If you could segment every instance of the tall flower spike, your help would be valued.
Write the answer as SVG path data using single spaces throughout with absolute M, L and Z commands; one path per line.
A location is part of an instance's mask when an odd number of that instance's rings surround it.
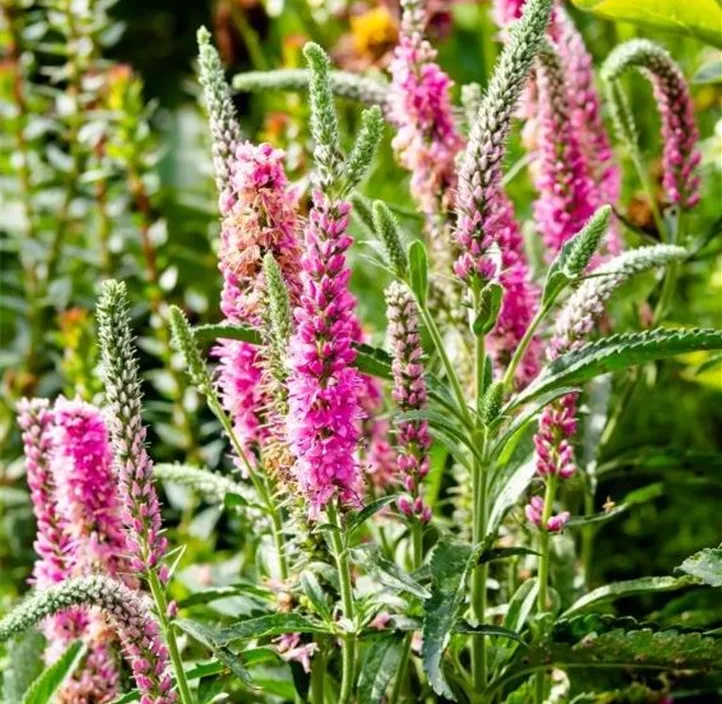
M 389 68 L 392 76 L 389 99 L 389 115 L 398 130 L 392 144 L 401 165 L 411 173 L 411 193 L 419 203 L 432 233 L 438 233 L 438 216 L 451 206 L 451 192 L 455 185 L 455 158 L 464 143 L 455 126 L 450 94 L 453 83 L 435 61 L 437 53 L 423 36 L 426 23 L 426 12 L 423 0 L 403 0 L 402 5 L 402 33 Z
M 582 228 L 599 204 L 599 195 L 591 178 L 572 119 L 564 73 L 557 53 L 550 44 L 545 44 L 539 54 L 536 78 L 538 97 L 539 131 L 537 148 L 538 158 L 536 186 L 540 196 L 534 204 L 535 217 L 543 237 L 550 260 L 558 252 L 566 241 Z
M 456 239 L 462 253 L 453 267 L 459 277 L 468 281 L 477 277 L 490 278 L 496 274 L 496 267 L 488 252 L 504 212 L 500 212 L 501 176 L 501 165 L 505 152 L 505 142 L 510 129 L 511 118 L 522 92 L 547 26 L 551 9 L 551 0 L 531 0 L 526 5 L 523 16 L 510 30 L 510 38 L 502 53 L 482 102 L 461 162 L 456 207 L 458 215 Z
M 0 643 L 24 631 L 48 617 L 75 607 L 98 607 L 110 620 L 116 629 L 123 647 L 124 654 L 131 666 L 134 679 L 141 695 L 140 704 L 172 704 L 177 700 L 172 688 L 173 683 L 169 671 L 169 659 L 167 650 L 161 639 L 159 625 L 146 603 L 139 593 L 108 577 L 95 576 L 68 580 L 36 593 L 0 621 Z
M 22 432 L 27 480 L 31 495 L 33 510 L 37 523 L 37 537 L 33 547 L 38 557 L 33 572 L 33 580 L 38 588 L 43 589 L 68 577 L 71 573 L 73 556 L 71 538 L 66 521 L 58 511 L 55 481 L 50 466 L 54 417 L 46 399 L 23 399 L 18 405 L 18 423 Z
M 663 184 L 668 201 L 685 209 L 692 209 L 700 199 L 698 169 L 701 158 L 697 145 L 699 136 L 694 117 L 694 111 L 688 86 L 682 71 L 666 50 L 650 41 L 641 39 L 630 41 L 615 48 L 604 63 L 603 76 L 608 83 L 615 83 L 628 69 L 635 68 L 651 82 L 661 116 L 664 147 L 663 152 Z
M 204 90 L 204 95 L 207 108 L 212 139 L 213 160 L 216 177 L 216 183 L 219 195 L 223 196 L 230 183 L 231 166 L 236 146 L 241 142 L 241 134 L 229 87 L 225 79 L 223 68 L 217 50 L 211 45 L 211 35 L 204 26 L 198 29 L 197 38 L 199 49 L 199 78 Z
M 113 459 L 105 421 L 99 409 L 79 399 L 71 400 L 60 397 L 54 405 L 55 423 L 53 431 L 54 447 L 51 464 L 58 488 L 58 507 L 67 522 L 68 530 L 74 542 L 78 544 L 76 573 L 99 572 L 115 576 L 129 573 L 125 556 L 127 549 L 120 513 L 121 509 L 112 466 Z
M 146 431 L 142 419 L 142 393 L 137 360 L 129 320 L 129 304 L 125 283 L 109 280 L 103 283 L 97 308 L 98 330 L 101 349 L 102 373 L 109 410 L 111 434 L 118 479 L 119 493 L 123 509 L 122 518 L 126 530 L 131 569 L 142 573 L 158 568 L 168 541 L 161 535 L 161 520 L 159 503 L 152 477 L 152 463 L 145 446 Z M 158 576 L 165 582 L 165 570 L 161 568 Z
M 425 409 L 427 401 L 427 391 L 424 377 L 423 352 L 419 330 L 418 313 L 414 299 L 406 287 L 394 281 L 385 292 L 389 325 L 389 336 L 393 359 L 392 368 L 394 381 L 393 398 L 403 412 Z M 399 448 L 398 465 L 404 487 L 409 494 L 400 498 L 398 502 L 399 510 L 406 515 L 415 516 L 425 524 L 431 517 L 430 508 L 425 504 L 421 495 L 420 485 L 429 470 L 428 450 L 431 444 L 427 420 L 403 420 L 398 425 L 397 437 Z

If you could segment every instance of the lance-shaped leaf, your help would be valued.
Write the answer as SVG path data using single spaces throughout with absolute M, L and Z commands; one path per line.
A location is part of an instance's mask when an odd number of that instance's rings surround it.
M 369 647 L 361 667 L 358 686 L 358 700 L 367 704 L 380 704 L 391 681 L 397 673 L 403 650 L 403 637 L 399 634 L 392 634 L 375 639 Z
M 419 240 L 416 240 L 409 245 L 408 252 L 410 286 L 421 307 L 425 306 L 428 293 L 428 259 L 425 245 Z
M 219 631 L 216 637 L 216 642 L 222 645 L 226 645 L 237 640 L 245 640 L 296 632 L 301 633 L 329 633 L 328 628 L 321 624 L 294 613 L 274 613 L 242 621 Z
M 430 565 L 432 580 L 431 596 L 424 604 L 424 620 L 422 632 L 423 641 L 422 654 L 424 668 L 432 688 L 439 695 L 455 700 L 454 695 L 443 673 L 443 656 L 458 620 L 463 603 L 467 578 L 471 567 L 474 551 L 471 545 L 454 540 L 441 539 L 437 544 L 431 556 Z
M 383 557 L 377 547 L 356 547 L 349 551 L 351 559 L 354 563 L 362 566 L 371 574 L 383 584 L 398 591 L 408 593 L 420 599 L 428 599 L 431 595 L 429 591 L 410 576 L 393 562 Z
M 65 681 L 72 676 L 85 654 L 88 648 L 79 640 L 72 643 L 56 661 L 45 669 L 33 683 L 23 697 L 22 704 L 47 704 L 53 701 L 55 693 L 59 690 Z
M 554 360 L 538 375 L 536 379 L 508 404 L 502 412 L 507 413 L 541 395 L 561 386 L 574 386 L 600 375 L 694 351 L 722 349 L 722 331 L 711 329 L 657 329 L 638 333 L 630 333 L 610 336 L 585 345 Z

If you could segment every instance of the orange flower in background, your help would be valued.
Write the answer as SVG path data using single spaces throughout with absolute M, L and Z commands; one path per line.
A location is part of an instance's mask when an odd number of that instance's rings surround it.
M 367 69 L 371 66 L 385 66 L 390 58 L 392 51 L 398 41 L 398 21 L 387 6 L 382 5 L 369 8 L 365 7 L 362 11 L 351 14 L 349 20 L 350 32 L 341 36 L 333 52 L 334 59 L 343 69 L 355 71 L 362 71 Z

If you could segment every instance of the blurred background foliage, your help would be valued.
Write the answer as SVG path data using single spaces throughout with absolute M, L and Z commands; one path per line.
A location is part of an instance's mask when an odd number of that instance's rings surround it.
M 165 314 L 169 303 L 180 303 L 194 322 L 218 322 L 219 277 L 215 259 L 218 225 L 206 127 L 195 74 L 196 29 L 208 25 L 230 73 L 301 65 L 303 43 L 312 38 L 328 49 L 336 65 L 348 71 L 384 72 L 397 38 L 399 7 L 392 2 L 328 0 L 221 0 L 213 3 L 188 0 L 2 0 L 0 87 L 2 194 L 0 245 L 2 249 L 0 469 L 0 608 L 27 588 L 34 531 L 13 408 L 22 395 L 80 395 L 89 399 L 99 394 L 93 311 L 98 282 L 109 275 L 128 281 L 146 378 L 146 414 L 154 458 L 230 467 L 217 426 L 185 379 L 178 359 L 169 350 Z M 654 478 L 665 486 L 659 497 L 596 533 L 589 583 L 668 573 L 689 554 L 720 542 L 722 522 L 722 373 L 719 365 L 701 369 L 704 355 L 642 369 L 598 466 L 600 502 L 615 501 Z M 690 78 L 704 153 L 702 202 L 687 222 L 690 243 L 699 253 L 681 275 L 668 324 L 722 327 L 721 207 L 722 89 L 719 51 L 699 39 L 693 22 L 679 33 L 602 18 L 572 7 L 573 15 L 598 65 L 617 43 L 635 36 L 650 37 L 668 48 Z M 166 487 L 165 516 L 177 539 L 188 544 L 184 563 L 197 565 L 180 576 L 189 585 L 237 573 L 241 564 L 255 558 L 243 546 L 243 534 L 252 528 L 202 505 L 179 487 Z M 432 27 L 441 62 L 458 86 L 473 80 L 484 86 L 500 46 L 488 3 L 453 3 L 435 0 Z M 305 95 L 237 95 L 245 135 L 286 149 L 290 175 L 304 183 L 310 156 Z M 356 229 L 353 284 L 362 315 L 376 344 L 384 342 L 383 272 L 370 261 L 366 232 Z M 408 195 L 408 176 L 393 162 L 388 135 L 364 191 L 392 203 L 409 233 L 419 232 L 422 223 Z M 660 147 L 658 118 L 649 88 L 639 76 L 625 79 L 650 173 L 658 180 Z M 618 152 L 627 174 L 620 213 L 629 221 L 624 234 L 628 245 L 658 239 L 648 205 L 624 153 Z M 651 275 L 616 297 L 608 325 L 625 331 L 644 327 L 650 311 L 640 304 L 656 286 Z M 623 613 L 653 613 L 670 624 L 683 622 L 698 604 L 687 593 L 683 597 L 620 604 Z M 523 162 L 509 189 L 533 254 L 535 235 L 530 210 L 534 192 Z M 342 126 L 352 134 L 360 114 L 357 105 L 342 103 Z M 509 165 L 524 159 L 517 132 L 512 140 Z M 614 16 L 614 3 L 584 1 L 582 7 L 601 5 L 606 17 Z M 225 605 L 237 616 L 242 602 Z

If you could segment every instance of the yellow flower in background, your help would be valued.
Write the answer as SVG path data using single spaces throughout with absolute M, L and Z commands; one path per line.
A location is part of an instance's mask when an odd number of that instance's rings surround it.
M 359 55 L 374 59 L 379 58 L 392 46 L 396 44 L 398 36 L 398 26 L 396 20 L 385 6 L 378 6 L 361 14 L 350 17 L 350 26 L 355 52 Z

